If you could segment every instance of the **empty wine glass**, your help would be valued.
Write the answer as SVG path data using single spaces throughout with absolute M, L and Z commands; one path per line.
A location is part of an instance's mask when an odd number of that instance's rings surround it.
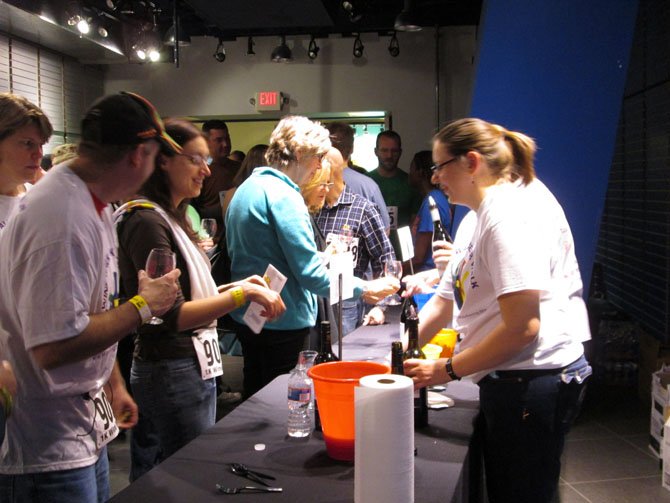
M 389 260 L 384 263 L 383 276 L 386 277 L 393 277 L 399 280 L 402 278 L 402 262 L 398 260 Z M 392 294 L 381 301 L 380 304 L 385 305 L 392 305 L 390 306 L 400 305 L 402 301 L 398 294 Z
M 215 219 L 211 218 L 204 218 L 201 222 L 201 231 L 204 239 L 212 238 L 216 235 L 217 227 L 217 223 Z M 206 236 L 203 235 L 206 234 Z
M 151 251 L 147 259 L 145 267 L 148 276 L 153 279 L 158 278 L 168 273 L 176 267 L 176 257 L 175 253 L 168 249 L 160 248 L 154 248 Z M 163 319 L 153 316 L 148 323 L 154 325 L 158 325 L 163 323 Z

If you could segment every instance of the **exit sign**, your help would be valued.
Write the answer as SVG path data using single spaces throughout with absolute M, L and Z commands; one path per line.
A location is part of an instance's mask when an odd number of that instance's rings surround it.
M 255 104 L 256 111 L 277 111 L 281 110 L 282 102 L 283 101 L 282 97 L 281 92 L 277 91 L 262 91 L 256 93 Z

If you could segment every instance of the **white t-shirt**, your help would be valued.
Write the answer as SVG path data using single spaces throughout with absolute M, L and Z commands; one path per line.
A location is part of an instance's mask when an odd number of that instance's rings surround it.
M 11 362 L 19 384 L 12 414 L 8 420 L 5 440 L 0 450 L 0 473 L 13 474 L 62 470 L 84 467 L 96 462 L 99 454 L 95 441 L 93 401 L 83 397 L 97 392 L 109 379 L 116 353 L 116 345 L 86 360 L 49 371 L 40 370 L 27 350 L 46 343 L 67 339 L 80 334 L 89 324 L 89 313 L 98 313 L 109 309 L 118 295 L 116 244 L 110 213 L 107 209 L 98 215 L 88 188 L 66 165 L 59 165 L 24 197 L 3 232 L 0 241 L 0 290 L 2 297 L 0 304 L 0 353 Z
M 483 340 L 501 320 L 498 299 L 503 294 L 525 290 L 540 290 L 540 331 L 536 341 L 497 369 L 557 368 L 569 364 L 583 354 L 582 342 L 591 339 L 586 308 L 582 296 L 582 284 L 570 229 L 562 209 L 552 194 L 538 179 L 525 187 L 515 184 L 505 184 L 492 187 L 476 213 L 477 220 L 470 243 L 466 247 L 459 246 L 438 290 L 440 296 L 454 299 L 456 310 L 453 326 L 462 335 L 461 350 L 474 346 Z M 494 369 L 488 369 L 469 376 L 476 382 Z
M 6 225 L 9 217 L 16 206 L 17 206 L 21 196 L 14 196 L 0 195 L 0 232 Z

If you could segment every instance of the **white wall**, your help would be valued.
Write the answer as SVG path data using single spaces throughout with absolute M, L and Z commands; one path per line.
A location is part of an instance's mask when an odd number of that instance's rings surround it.
M 277 37 L 254 38 L 256 56 L 246 56 L 246 38 L 224 43 L 228 59 L 220 64 L 212 56 L 218 42 L 212 38 L 196 37 L 190 46 L 182 48 L 179 69 L 170 64 L 127 64 L 110 66 L 105 75 L 105 93 L 127 90 L 138 92 L 152 101 L 163 115 L 259 115 L 248 101 L 258 90 L 278 90 L 290 96 L 291 102 L 282 112 L 297 114 L 375 110 L 384 110 L 392 113 L 393 127 L 402 136 L 404 154 L 400 164 L 406 170 L 414 152 L 430 147 L 430 139 L 437 126 L 435 91 L 435 31 L 431 29 L 416 33 L 398 33 L 400 56 L 392 59 L 387 50 L 390 37 L 380 37 L 376 34 L 363 34 L 364 57 L 358 60 L 352 57 L 353 38 L 334 37 L 316 40 L 321 50 L 316 60 L 310 61 L 306 55 L 309 37 L 288 37 L 287 44 L 293 49 L 294 61 L 286 65 L 270 62 L 270 54 L 279 41 Z M 440 70 L 441 75 L 440 122 L 468 114 L 474 78 L 474 56 L 476 48 L 475 27 L 448 27 L 440 30 Z

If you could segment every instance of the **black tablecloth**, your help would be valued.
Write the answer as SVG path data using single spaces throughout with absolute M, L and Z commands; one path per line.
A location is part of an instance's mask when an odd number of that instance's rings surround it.
M 284 488 L 283 493 L 267 494 L 242 494 L 235 496 L 236 500 L 253 501 L 329 503 L 354 501 L 354 463 L 337 462 L 327 456 L 321 433 L 316 432 L 308 439 L 290 439 L 286 433 L 287 406 L 286 397 L 288 375 L 279 377 L 225 417 L 213 427 L 115 496 L 111 502 L 207 502 L 229 497 L 216 492 L 215 485 L 240 486 L 255 484 L 231 473 L 227 464 L 234 462 L 244 463 L 259 471 L 273 474 L 278 479 L 271 484 Z M 454 407 L 438 411 L 429 411 L 429 427 L 416 432 L 415 485 L 415 502 L 468 501 L 473 490 L 469 478 L 479 479 L 479 474 L 469 474 L 471 445 L 474 420 L 478 411 L 477 386 L 467 382 L 449 383 L 445 393 L 456 401 Z M 344 358 L 351 360 L 370 359 L 382 362 L 390 350 L 390 342 L 399 338 L 397 322 L 377 327 L 363 327 L 344 338 Z M 264 450 L 255 450 L 259 443 Z

